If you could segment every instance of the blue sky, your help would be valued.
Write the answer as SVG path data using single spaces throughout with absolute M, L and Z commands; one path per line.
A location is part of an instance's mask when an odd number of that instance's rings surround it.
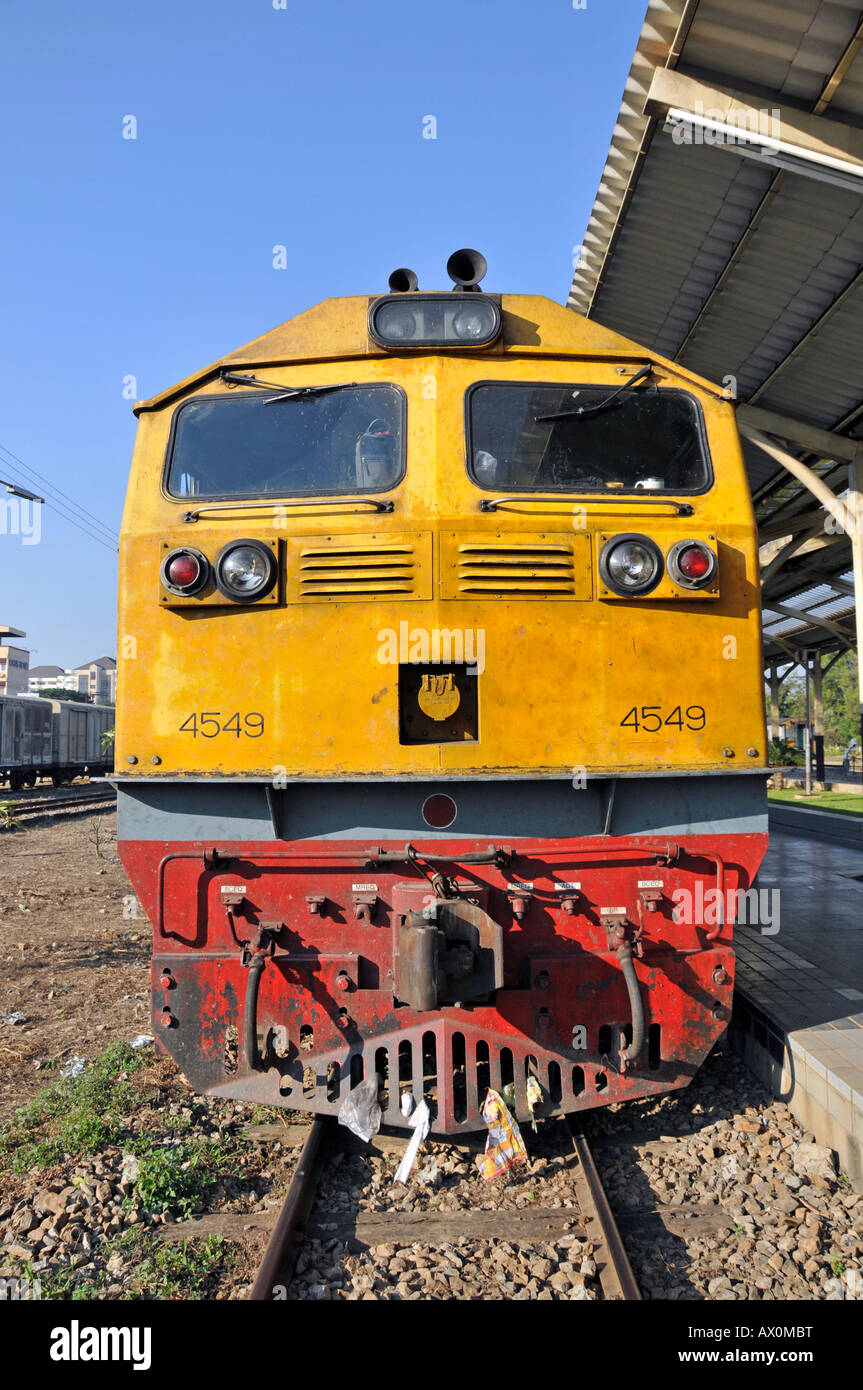
M 569 0 L 363 0 L 215 0 L 128 0 L 124 3 L 7 0 L 1 20 L 6 60 L 0 102 L 0 320 L 0 477 L 43 491 L 35 471 L 113 533 L 119 528 L 135 426 L 123 381 L 134 376 L 139 397 L 149 396 L 327 296 L 385 292 L 388 271 L 401 264 L 418 270 L 421 288 L 446 287 L 445 259 L 458 246 L 478 247 L 489 261 L 486 289 L 567 298 L 574 246 L 583 238 L 647 0 L 591 0 L 580 10 Z M 51 506 L 43 510 L 41 541 L 27 546 L 0 512 L 0 622 L 26 629 L 32 664 L 72 665 L 115 650 L 116 553 L 76 529 Z M 273 246 L 287 247 L 287 269 L 273 269 Z M 436 140 L 422 138 L 427 116 L 436 118 Z M 137 121 L 137 139 L 122 138 L 127 116 Z

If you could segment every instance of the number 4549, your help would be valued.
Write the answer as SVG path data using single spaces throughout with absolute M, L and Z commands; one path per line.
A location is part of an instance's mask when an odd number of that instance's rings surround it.
M 181 725 L 179 731 L 190 733 L 195 737 L 214 738 L 221 734 L 233 734 L 238 738 L 242 735 L 252 738 L 261 737 L 264 731 L 264 716 L 258 712 L 241 713 L 237 712 L 224 719 L 221 711 L 192 713 Z
M 636 732 L 657 733 L 665 726 L 670 726 L 680 731 L 685 727 L 692 731 L 700 731 L 704 729 L 706 721 L 705 708 L 699 705 L 690 705 L 684 712 L 679 704 L 664 718 L 662 706 L 633 707 L 620 722 L 621 727 L 630 727 Z

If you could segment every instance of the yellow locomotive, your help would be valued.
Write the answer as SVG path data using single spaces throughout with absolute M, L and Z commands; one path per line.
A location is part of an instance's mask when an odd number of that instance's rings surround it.
M 732 403 L 712 384 L 542 297 L 485 294 L 483 257 L 466 250 L 450 257 L 451 292 L 421 293 L 411 271 L 394 271 L 388 295 L 327 300 L 138 407 L 139 428 L 122 531 L 116 757 L 121 856 L 153 923 L 153 1018 L 156 1035 L 200 1089 L 333 1114 L 360 1079 L 377 1072 L 386 1120 L 399 1123 L 401 1090 L 429 1099 L 439 1132 L 476 1127 L 486 1088 L 513 1084 L 518 1113 L 527 1115 L 526 1077 L 534 1074 L 544 1095 L 537 1114 L 577 1109 L 684 1085 L 726 1026 L 733 984 L 732 904 L 750 885 L 766 846 L 765 748 L 756 533 Z

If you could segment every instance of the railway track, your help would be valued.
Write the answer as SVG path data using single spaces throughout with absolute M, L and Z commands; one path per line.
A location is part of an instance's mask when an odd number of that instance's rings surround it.
M 357 1222 L 355 1235 L 378 1246 L 388 1242 L 398 1247 L 416 1241 L 433 1248 L 450 1240 L 455 1229 L 463 1238 L 475 1235 L 530 1247 L 555 1232 L 575 1227 L 592 1242 L 603 1298 L 607 1301 L 639 1301 L 641 1295 L 587 1140 L 574 1121 L 561 1122 L 562 1139 L 571 1163 L 572 1188 L 578 1206 L 562 1209 L 558 1201 L 553 1207 L 458 1213 L 455 1218 L 418 1212 L 412 1216 L 396 1211 L 366 1218 L 363 1230 Z M 317 1186 L 327 1159 L 338 1143 L 335 1122 L 327 1117 L 314 1117 L 250 1293 L 250 1301 L 279 1301 L 287 1298 L 297 1259 L 310 1227 Z M 321 1229 L 331 1234 L 335 1223 L 328 1222 Z M 341 1234 L 350 1238 L 350 1229 Z
M 14 804 L 12 814 L 15 820 L 21 823 L 43 819 L 53 819 L 116 803 L 116 793 L 113 788 L 91 787 L 85 786 L 69 792 L 59 788 L 54 795 L 40 796 L 36 795 L 24 796 L 20 793 L 0 796 L 4 800 L 12 800 Z

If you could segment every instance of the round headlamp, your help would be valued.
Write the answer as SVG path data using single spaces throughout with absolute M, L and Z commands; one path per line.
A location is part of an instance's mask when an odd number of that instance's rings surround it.
M 604 583 L 617 595 L 644 595 L 657 586 L 663 574 L 663 564 L 662 555 L 657 545 L 648 537 L 637 534 L 624 534 L 612 538 L 604 546 L 599 560 L 600 573 Z
M 395 342 L 410 341 L 415 336 L 417 325 L 416 316 L 406 304 L 395 302 L 388 302 L 381 307 L 378 313 L 376 323 L 378 331 L 383 338 Z
M 220 552 L 215 565 L 215 576 L 217 587 L 222 594 L 231 600 L 239 603 L 256 601 L 270 592 L 275 582 L 277 571 L 275 559 L 270 549 L 260 542 L 252 540 L 239 540 L 228 544 Z
M 207 584 L 210 574 L 209 562 L 201 552 L 192 548 L 182 548 L 171 551 L 163 558 L 160 568 L 160 579 L 163 587 L 173 594 L 180 596 L 192 596 L 200 592 Z
M 454 315 L 452 322 L 452 330 L 458 340 L 469 341 L 485 340 L 494 326 L 493 307 L 484 302 L 480 301 L 476 306 L 472 305 L 461 309 Z

